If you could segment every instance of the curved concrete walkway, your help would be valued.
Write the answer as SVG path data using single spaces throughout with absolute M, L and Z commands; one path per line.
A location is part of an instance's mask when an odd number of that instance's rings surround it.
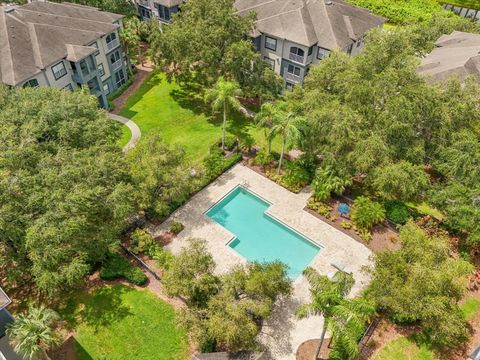
M 129 141 L 123 148 L 123 152 L 125 152 L 134 147 L 137 142 L 140 138 L 141 137 L 141 133 L 140 129 L 136 123 L 129 119 L 112 113 L 108 113 L 109 118 L 116 121 L 121 123 L 128 127 L 131 133 L 131 137 Z

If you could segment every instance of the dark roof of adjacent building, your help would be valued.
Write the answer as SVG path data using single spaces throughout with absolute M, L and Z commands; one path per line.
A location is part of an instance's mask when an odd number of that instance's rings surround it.
M 5 334 L 5 332 L 7 325 L 14 321 L 13 317 L 10 314 L 6 309 L 2 309 L 1 311 L 0 309 L 0 337 L 3 337 Z
M 21 6 L 0 6 L 0 82 L 14 86 L 28 79 L 54 63 L 72 54 L 72 59 L 78 59 L 78 53 L 88 53 L 91 49 L 79 50 L 79 47 L 85 46 L 93 42 L 97 39 L 117 29 L 119 25 L 114 23 L 124 16 L 102 11 L 96 8 L 74 4 L 37 1 Z M 74 46 L 74 50 L 69 52 L 68 45 Z
M 429 77 L 434 81 L 440 81 L 445 80 L 456 74 L 461 80 L 470 75 L 477 76 L 480 80 L 480 35 L 458 31 L 454 31 L 449 35 L 444 35 L 438 39 L 435 44 L 437 47 L 429 54 L 422 59 L 421 64 L 418 69 L 419 73 Z
M 306 46 L 316 45 L 329 50 L 345 48 L 355 41 L 361 39 L 367 31 L 384 23 L 387 19 L 374 15 L 370 11 L 347 3 L 341 0 L 236 0 L 235 5 L 240 15 L 245 15 L 252 11 L 257 14 L 256 29 L 257 35 L 263 33 L 287 40 Z

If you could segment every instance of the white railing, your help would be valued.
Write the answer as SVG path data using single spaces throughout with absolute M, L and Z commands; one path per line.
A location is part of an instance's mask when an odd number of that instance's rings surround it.
M 118 39 L 115 39 L 113 40 L 106 44 L 108 45 L 107 46 L 108 50 L 111 50 L 119 46 L 119 42 Z
M 301 56 L 293 53 L 289 53 L 289 59 L 299 63 L 304 63 L 304 56 Z
M 118 60 L 113 63 L 112 64 L 112 71 L 114 71 L 118 69 L 122 66 L 122 60 L 120 59 Z

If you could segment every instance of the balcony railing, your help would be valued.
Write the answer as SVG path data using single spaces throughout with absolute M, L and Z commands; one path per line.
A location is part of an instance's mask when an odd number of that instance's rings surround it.
M 296 82 L 300 82 L 301 81 L 301 77 L 297 75 L 290 73 L 286 72 L 285 74 L 285 78 L 288 80 Z
M 114 71 L 118 69 L 122 66 L 122 60 L 120 59 L 118 60 L 113 63 L 112 64 L 112 71 Z
M 304 56 L 301 56 L 293 53 L 289 53 L 289 59 L 298 63 L 302 63 L 303 65 L 304 61 Z
M 119 46 L 119 42 L 118 39 L 115 39 L 113 40 L 108 43 L 107 44 L 107 48 L 109 51 Z

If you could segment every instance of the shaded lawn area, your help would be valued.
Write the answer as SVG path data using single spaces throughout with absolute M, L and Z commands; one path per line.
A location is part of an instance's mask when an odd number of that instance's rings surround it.
M 437 358 L 432 351 L 424 344 L 419 344 L 411 337 L 406 337 L 402 336 L 386 344 L 384 348 L 375 356 L 374 360 L 437 360 Z
M 163 73 L 157 72 L 151 75 L 133 95 L 129 98 L 120 114 L 135 121 L 141 129 L 143 137 L 153 133 L 158 133 L 168 144 L 179 144 L 185 149 L 188 159 L 196 164 L 200 163 L 207 154 L 210 146 L 221 138 L 222 114 L 213 115 L 210 106 L 203 101 L 203 91 L 193 85 L 180 85 L 174 82 L 169 83 Z M 227 132 L 241 139 L 253 137 L 256 144 L 263 146 L 265 142 L 263 130 L 257 129 L 252 119 L 249 119 L 238 113 L 232 113 L 228 118 Z M 130 136 L 129 130 L 125 128 L 122 140 L 122 145 L 127 143 Z M 279 149 L 279 141 L 274 144 Z
M 473 298 L 467 298 L 460 306 L 460 308 L 465 317 L 466 321 L 472 321 L 475 317 L 477 313 L 480 309 L 480 300 L 472 297 Z
M 474 9 L 480 9 L 480 0 L 439 0 L 439 3 L 443 5 L 444 4 L 449 4 L 462 7 Z
M 90 293 L 80 293 L 71 298 L 64 309 L 59 311 L 60 315 L 66 322 L 68 327 L 75 331 L 73 344 L 78 360 L 129 359 L 148 360 L 153 359 L 176 360 L 183 360 L 187 358 L 188 347 L 186 333 L 177 327 L 175 312 L 172 306 L 164 302 L 147 290 L 137 290 L 121 285 L 116 285 L 98 288 Z

